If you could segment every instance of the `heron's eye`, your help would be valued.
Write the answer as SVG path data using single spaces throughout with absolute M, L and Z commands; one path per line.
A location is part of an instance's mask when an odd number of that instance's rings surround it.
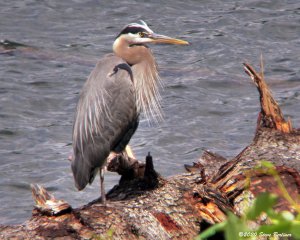
M 142 38 L 145 37 L 145 33 L 143 32 L 139 32 L 139 36 Z

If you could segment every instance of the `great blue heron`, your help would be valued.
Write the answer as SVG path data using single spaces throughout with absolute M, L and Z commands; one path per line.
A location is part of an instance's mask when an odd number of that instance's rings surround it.
M 139 116 L 142 111 L 147 116 L 151 115 L 156 116 L 160 114 L 159 94 L 158 90 L 159 82 L 159 77 L 155 60 L 151 50 L 144 44 L 149 43 L 184 44 L 188 44 L 188 42 L 181 40 L 172 38 L 162 35 L 155 34 L 143 20 L 139 23 L 132 23 L 124 27 L 113 43 L 113 50 L 114 54 L 107 55 L 99 61 L 89 76 L 83 87 L 78 104 L 73 129 L 73 152 L 72 169 L 76 186 L 80 191 L 89 183 L 91 183 L 100 168 L 101 190 L 101 196 L 102 202 L 105 202 L 105 195 L 103 169 L 106 163 L 106 160 L 111 151 L 118 153 L 123 151 L 137 128 L 139 123 Z

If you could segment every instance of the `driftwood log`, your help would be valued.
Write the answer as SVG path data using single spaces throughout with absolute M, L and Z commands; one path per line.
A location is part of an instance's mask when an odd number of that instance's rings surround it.
M 290 120 L 285 120 L 278 105 L 272 96 L 265 82 L 262 74 L 257 74 L 250 65 L 244 64 L 245 71 L 251 78 L 257 87 L 260 95 L 261 111 L 258 118 L 255 136 L 251 144 L 233 159 L 228 161 L 223 157 L 208 151 L 204 152 L 201 158 L 190 166 L 185 166 L 188 172 L 165 179 L 154 170 L 152 158 L 149 154 L 146 158 L 145 164 L 125 154 L 118 156 L 109 163 L 108 170 L 117 172 L 122 176 L 120 182 L 107 195 L 108 202 L 105 206 L 96 200 L 80 208 L 74 209 L 63 200 L 57 200 L 43 188 L 36 185 L 32 186 L 33 194 L 36 204 L 31 218 L 22 225 L 12 226 L 0 226 L 0 239 L 140 239 L 192 239 L 210 224 L 218 223 L 226 219 L 226 212 L 231 211 L 240 216 L 247 206 L 252 203 L 253 198 L 262 192 L 271 192 L 283 196 L 273 176 L 254 169 L 260 160 L 266 160 L 272 162 L 291 196 L 299 205 L 300 183 L 300 129 L 293 129 Z M 295 211 L 282 196 L 275 207 L 279 210 L 285 209 L 294 213 Z

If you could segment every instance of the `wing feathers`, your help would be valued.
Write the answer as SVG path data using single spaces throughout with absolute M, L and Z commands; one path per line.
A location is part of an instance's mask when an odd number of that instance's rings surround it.
M 72 166 L 76 187 L 80 190 L 84 188 L 86 184 L 92 181 L 96 173 L 98 168 L 102 168 L 110 151 L 116 149 L 121 151 L 129 141 L 137 126 L 138 116 L 136 107 L 134 87 L 132 81 L 132 74 L 129 66 L 126 68 L 114 69 L 120 64 L 125 65 L 124 61 L 116 56 L 110 55 L 99 62 L 91 73 L 82 90 L 78 104 L 73 131 L 73 142 L 74 158 Z

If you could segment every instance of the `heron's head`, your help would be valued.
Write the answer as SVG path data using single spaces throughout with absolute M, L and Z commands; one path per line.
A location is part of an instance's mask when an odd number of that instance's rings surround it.
M 188 42 L 183 40 L 172 38 L 167 36 L 154 33 L 144 21 L 140 20 L 140 23 L 132 23 L 124 27 L 123 29 L 118 36 L 117 35 L 116 41 L 119 39 L 125 40 L 130 45 L 143 45 L 147 43 L 157 43 L 172 44 L 176 44 L 185 45 L 189 44 Z
M 156 64 L 155 59 L 150 49 L 145 45 L 149 43 L 157 43 L 188 45 L 188 42 L 183 40 L 172 38 L 167 36 L 154 33 L 144 21 L 140 21 L 140 23 L 132 23 L 124 27 L 120 33 L 116 38 L 113 45 L 113 50 L 116 56 L 120 57 L 130 65 L 132 66 L 135 92 L 136 98 L 136 104 L 138 111 L 144 112 L 146 116 L 152 115 L 156 119 L 161 116 L 160 103 L 159 105 L 160 97 L 158 90 L 159 82 L 159 77 Z

